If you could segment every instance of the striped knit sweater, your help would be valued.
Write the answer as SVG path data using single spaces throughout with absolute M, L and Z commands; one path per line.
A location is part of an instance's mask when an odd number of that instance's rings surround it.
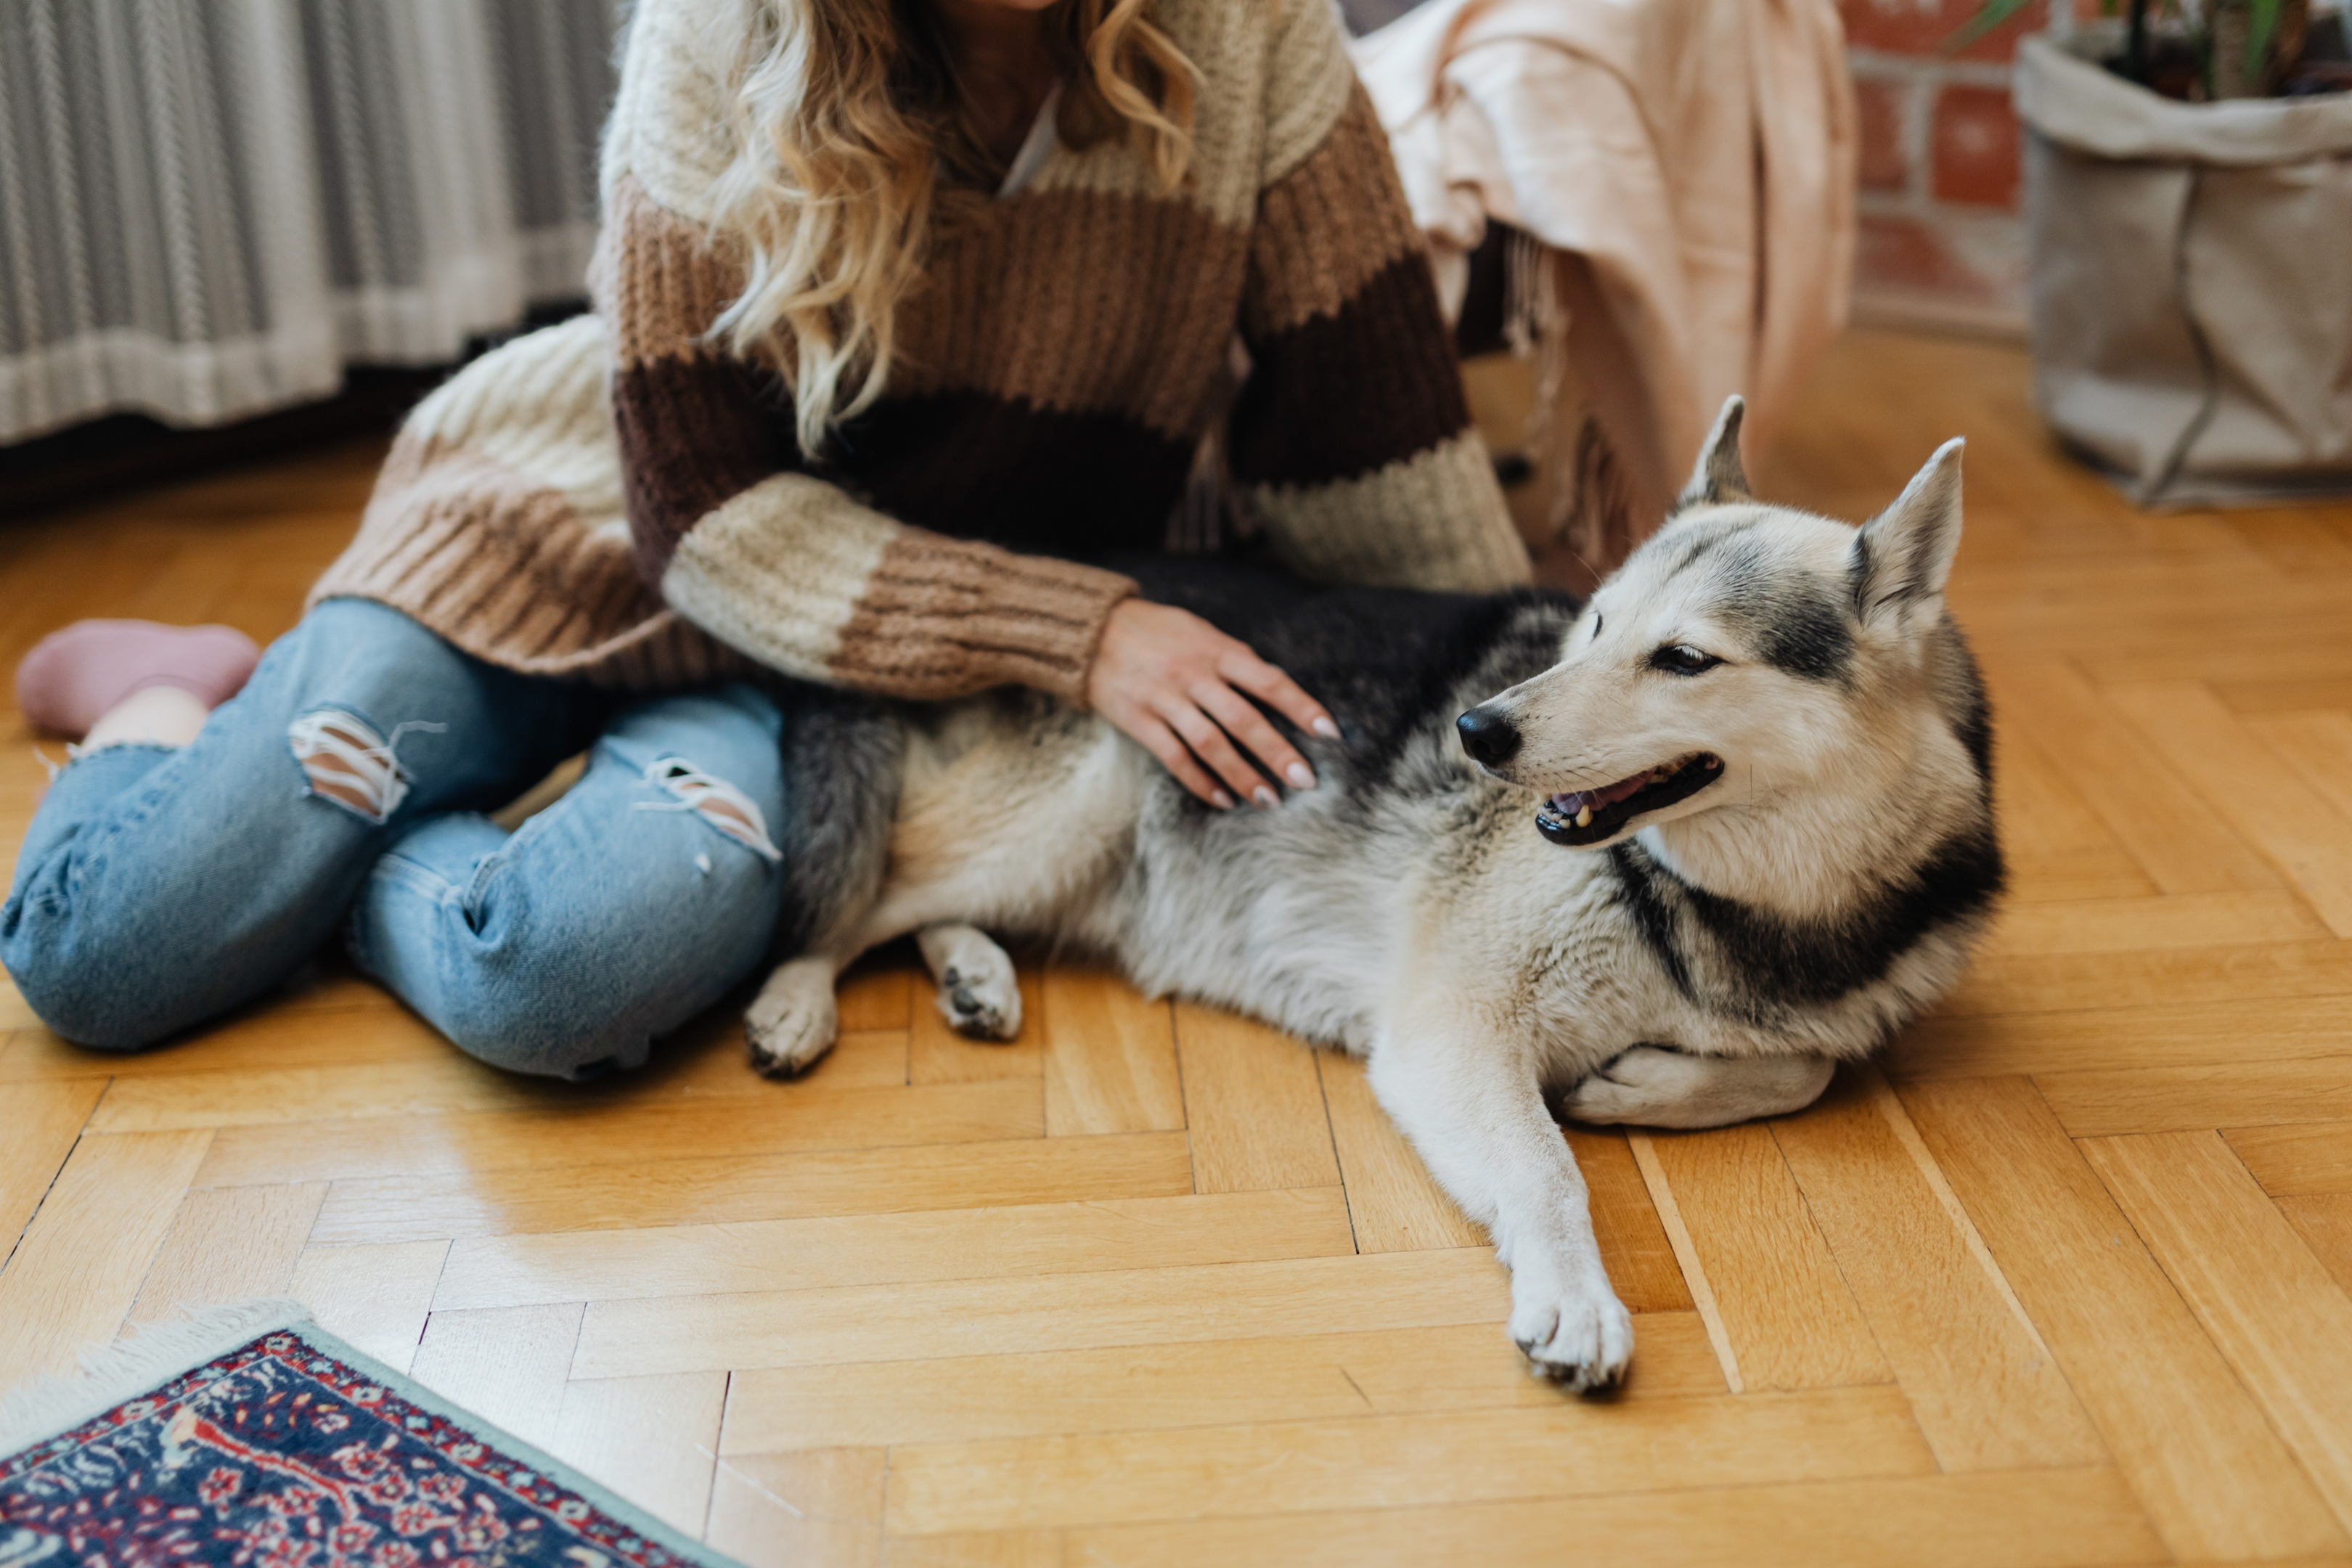
M 1026 184 L 935 238 L 922 289 L 902 305 L 887 394 L 814 463 L 801 454 L 782 395 L 705 336 L 742 278 L 730 247 L 709 240 L 712 184 L 730 157 L 721 121 L 725 59 L 690 0 L 642 0 L 604 154 L 604 226 L 591 279 L 596 311 L 486 355 L 419 406 L 402 431 L 352 545 L 313 591 L 390 603 L 478 657 L 509 668 L 633 688 L 675 687 L 761 666 L 826 683 L 924 700 L 1016 682 L 1079 700 L 1105 617 L 1134 584 L 1083 559 L 1160 545 L 1236 329 L 1254 363 L 1232 422 L 1230 458 L 1246 504 L 1289 564 L 1317 578 L 1461 589 L 1523 581 L 1528 566 L 1470 424 L 1420 240 L 1327 0 L 1159 0 L 1155 16 L 1203 71 L 1193 170 L 1177 192 L 1162 192 L 1143 153 L 1118 138 L 1081 152 L 1056 144 Z

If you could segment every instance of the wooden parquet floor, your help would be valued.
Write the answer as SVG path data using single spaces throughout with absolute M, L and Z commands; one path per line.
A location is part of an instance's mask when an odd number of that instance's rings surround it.
M 631 1080 L 581 1089 L 515 1081 L 473 1065 L 363 981 L 330 964 L 251 1013 L 151 1055 L 110 1058 L 61 1045 L 7 993 L 0 1009 L 0 1385 L 187 1301 L 291 1291 L 334 1331 L 753 1564 L 1403 1563 L 2085 1564 L 2352 1559 L 2352 507 L 2142 517 L 2053 455 L 2030 410 L 2023 354 L 2000 345 L 1857 334 L 1843 342 L 1760 479 L 1767 495 L 1856 518 L 1883 504 L 1944 437 L 1969 435 L 1968 532 L 1952 596 L 1991 678 L 2013 895 L 1988 952 L 1951 1002 L 1804 1115 L 1695 1136 L 1569 1132 L 1592 1181 L 1603 1250 L 1640 1326 L 1637 1373 L 1622 1397 L 1582 1404 L 1529 1382 L 1503 1335 L 1503 1273 L 1377 1111 L 1359 1068 L 1213 1011 L 1148 1002 L 1094 971 L 1045 964 L 1029 974 L 1027 1036 L 1000 1049 L 948 1035 L 903 958 L 867 966 L 848 988 L 842 1047 L 806 1082 L 774 1086 L 747 1072 L 731 1017 L 706 1020 Z M 0 659 L 85 614 L 224 620 L 274 635 L 352 528 L 377 450 L 341 450 L 0 530 Z M 0 745 L 0 835 L 19 838 L 43 774 L 15 715 Z

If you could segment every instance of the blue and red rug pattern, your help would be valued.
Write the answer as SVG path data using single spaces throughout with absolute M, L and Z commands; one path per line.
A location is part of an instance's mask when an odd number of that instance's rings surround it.
M 727 1561 L 684 1542 L 570 1472 L 427 1394 L 322 1334 L 299 1326 L 266 1333 L 47 1440 L 0 1459 L 0 1568 L 186 1568 L 204 1563 L 231 1568 L 702 1568 Z

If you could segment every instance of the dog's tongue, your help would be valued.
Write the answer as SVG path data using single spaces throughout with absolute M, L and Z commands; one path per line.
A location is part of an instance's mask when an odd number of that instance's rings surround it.
M 1589 806 L 1597 811 L 1632 795 L 1654 778 L 1651 773 L 1633 776 L 1597 789 L 1556 795 L 1551 797 L 1553 805 L 1564 815 L 1573 816 L 1581 808 Z

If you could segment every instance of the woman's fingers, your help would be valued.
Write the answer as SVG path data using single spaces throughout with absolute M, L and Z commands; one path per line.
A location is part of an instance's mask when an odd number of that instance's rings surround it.
M 1113 721 L 1155 756 L 1190 793 L 1222 810 L 1234 808 L 1235 797 L 1217 784 L 1170 726 L 1156 718 L 1139 713 L 1129 721 Z
M 1257 658 L 1245 645 L 1237 643 L 1220 662 L 1219 674 L 1232 685 L 1264 700 L 1301 729 L 1329 739 L 1339 739 L 1339 729 L 1326 710 L 1295 683 L 1284 670 Z
M 1263 712 L 1228 685 L 1217 680 L 1204 680 L 1192 689 L 1192 696 L 1204 712 L 1270 771 L 1297 789 L 1312 789 L 1316 777 L 1303 756 L 1281 736 Z
M 1230 807 L 1237 797 L 1265 805 L 1278 805 L 1279 795 L 1255 764 L 1297 790 L 1314 787 L 1313 769 L 1258 703 L 1306 731 L 1337 739 L 1339 731 L 1327 711 L 1279 669 L 1198 616 L 1178 608 L 1133 598 L 1116 607 L 1107 620 L 1087 681 L 1087 703 L 1158 758 L 1190 792 L 1213 804 Z
M 1239 796 L 1262 806 L 1277 805 L 1279 796 L 1234 744 L 1233 739 L 1195 704 L 1179 694 L 1160 712 L 1160 716 L 1194 753 Z

